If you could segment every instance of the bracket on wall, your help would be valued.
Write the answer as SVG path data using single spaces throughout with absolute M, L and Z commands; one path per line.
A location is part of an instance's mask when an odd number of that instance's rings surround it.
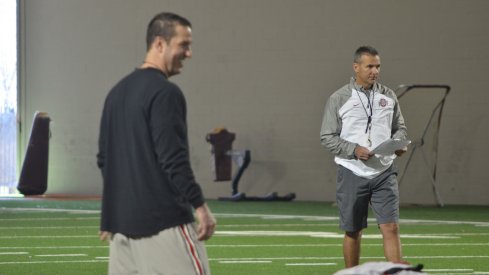
M 213 169 L 215 173 L 215 177 L 214 181 L 227 181 L 231 180 L 232 190 L 230 197 L 219 197 L 219 200 L 232 201 L 290 201 L 294 200 L 296 196 L 295 193 L 290 193 L 280 197 L 276 191 L 263 196 L 248 196 L 244 193 L 239 192 L 238 188 L 239 182 L 244 172 L 251 162 L 251 154 L 250 150 L 232 150 L 232 142 L 234 141 L 236 134 L 229 132 L 224 128 L 218 128 L 206 136 L 206 140 L 212 145 L 213 165 Z M 231 160 L 234 161 L 238 168 L 238 169 L 231 179 Z

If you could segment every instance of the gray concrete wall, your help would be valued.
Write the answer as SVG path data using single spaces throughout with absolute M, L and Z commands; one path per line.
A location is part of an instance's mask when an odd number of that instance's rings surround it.
M 383 1 L 262 0 L 234 1 L 214 0 L 201 1 L 101 0 L 23 0 L 22 5 L 21 97 L 22 143 L 24 149 L 35 110 L 48 111 L 53 118 L 48 193 L 101 194 L 101 178 L 95 161 L 100 113 L 105 96 L 114 83 L 141 63 L 145 53 L 144 39 L 146 24 L 155 13 L 166 10 L 179 13 L 189 18 L 194 26 L 194 57 L 185 63 L 184 73 L 172 79 L 185 91 L 188 103 L 188 119 L 192 165 L 207 197 L 212 198 L 230 194 L 230 183 L 213 183 L 210 167 L 210 152 L 204 136 L 216 127 L 224 126 L 238 135 L 233 148 L 246 148 L 252 150 L 252 162 L 242 179 L 240 190 L 251 195 L 260 195 L 273 191 L 281 193 L 296 192 L 299 200 L 333 201 L 335 196 L 335 180 L 336 168 L 330 153 L 319 145 L 319 131 L 324 105 L 330 94 L 346 83 L 351 75 L 352 52 L 360 45 L 369 44 L 380 50 L 382 63 L 381 82 L 393 88 L 401 84 L 449 84 L 452 88 L 444 112 L 440 133 L 437 180 L 440 194 L 446 204 L 489 204 L 489 181 L 485 173 L 489 119 L 485 111 L 489 101 L 487 78 L 489 59 L 489 2 L 483 0 Z M 401 184 L 402 203 L 434 203 L 427 170 L 422 158 L 415 155 L 412 171 Z M 416 129 L 422 127 L 425 119 L 416 111 L 431 108 L 421 99 L 406 101 L 407 125 Z

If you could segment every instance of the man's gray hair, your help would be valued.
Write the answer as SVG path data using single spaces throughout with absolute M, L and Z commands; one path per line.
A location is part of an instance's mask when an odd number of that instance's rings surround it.
M 360 63 L 361 56 L 366 54 L 368 55 L 375 56 L 379 55 L 378 51 L 374 48 L 370 46 L 360 46 L 355 52 L 353 58 L 354 56 L 354 63 Z

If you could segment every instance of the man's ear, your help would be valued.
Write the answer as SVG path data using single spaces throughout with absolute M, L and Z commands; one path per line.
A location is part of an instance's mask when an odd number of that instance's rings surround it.
M 153 46 L 157 51 L 158 52 L 162 53 L 167 45 L 166 41 L 160 36 L 157 36 L 153 42 Z
M 353 63 L 353 67 L 352 65 L 353 69 L 353 71 L 356 73 L 358 73 L 360 65 L 361 64 L 355 63 Z

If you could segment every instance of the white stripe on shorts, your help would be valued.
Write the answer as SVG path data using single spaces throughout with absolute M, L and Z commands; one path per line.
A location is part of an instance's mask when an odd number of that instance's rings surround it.
M 200 275 L 204 275 L 204 273 L 201 261 L 199 257 L 198 252 L 192 238 L 190 236 L 187 223 L 179 226 L 180 228 L 185 241 L 185 243 L 189 252 L 189 255 L 192 260 L 194 266 L 197 274 Z

